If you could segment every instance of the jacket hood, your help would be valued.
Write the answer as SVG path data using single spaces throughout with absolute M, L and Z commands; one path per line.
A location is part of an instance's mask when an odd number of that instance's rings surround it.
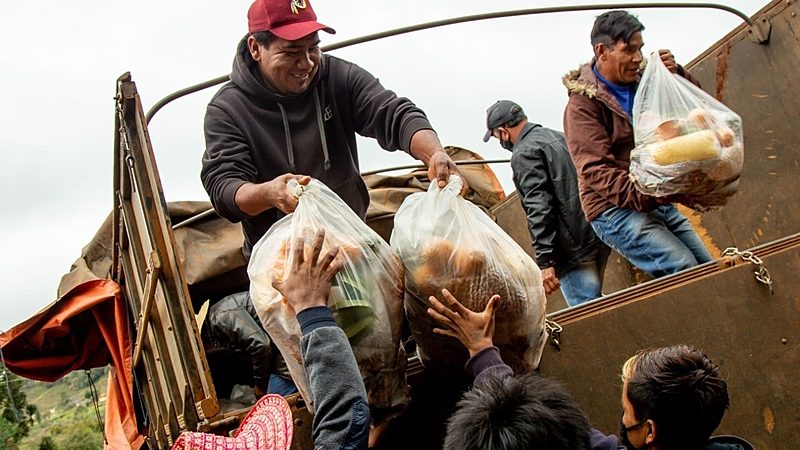
M 577 69 L 569 71 L 562 78 L 562 83 L 567 89 L 569 94 L 578 94 L 593 98 L 597 97 L 599 79 L 598 80 L 592 69 L 596 60 L 594 57 L 591 61 L 580 65 Z M 643 58 L 640 68 L 640 73 L 642 73 L 646 67 L 648 59 Z M 640 75 L 637 79 L 636 83 L 638 84 Z
M 566 87 L 569 94 L 576 94 L 588 96 L 590 98 L 595 98 L 597 95 L 597 86 L 598 80 L 592 70 L 594 60 L 579 66 L 578 68 L 567 73 L 562 77 L 562 84 Z
M 230 78 L 233 83 L 248 94 L 257 97 L 264 97 L 277 102 L 285 102 L 302 97 L 314 90 L 322 77 L 326 67 L 324 54 L 320 59 L 320 67 L 306 92 L 297 96 L 290 96 L 277 93 L 260 74 L 257 66 L 250 53 L 247 44 L 248 34 L 240 40 L 237 47 L 237 51 L 234 59 Z

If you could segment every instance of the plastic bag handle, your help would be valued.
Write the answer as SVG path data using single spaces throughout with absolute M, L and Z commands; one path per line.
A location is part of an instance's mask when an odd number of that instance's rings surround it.
M 290 179 L 287 184 L 287 188 L 291 194 L 298 198 L 300 198 L 304 193 L 308 185 L 302 185 L 295 179 Z
M 440 190 L 454 193 L 459 196 L 462 189 L 463 181 L 460 176 L 455 174 L 451 174 L 445 187 Z M 438 190 L 438 184 L 435 180 L 431 182 Z

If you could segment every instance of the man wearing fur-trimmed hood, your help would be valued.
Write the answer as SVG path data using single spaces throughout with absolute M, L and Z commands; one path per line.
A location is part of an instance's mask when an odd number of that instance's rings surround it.
M 564 115 L 564 131 L 570 153 L 577 170 L 582 209 L 597 234 L 604 242 L 646 273 L 658 278 L 711 260 L 711 256 L 686 218 L 665 198 L 656 198 L 638 192 L 629 178 L 630 152 L 635 147 L 631 115 L 642 64 L 643 26 L 636 17 L 625 11 L 616 10 L 607 12 L 597 17 L 590 36 L 595 56 L 592 61 L 565 75 L 563 82 L 569 92 L 569 99 Z M 659 50 L 660 57 L 668 69 L 697 84 L 696 80 L 675 62 L 675 58 L 669 50 Z

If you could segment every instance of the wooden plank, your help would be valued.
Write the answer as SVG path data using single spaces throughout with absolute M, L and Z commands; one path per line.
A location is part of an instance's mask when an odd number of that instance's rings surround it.
M 183 279 L 176 254 L 174 239 L 164 200 L 157 169 L 135 84 L 128 80 L 120 85 L 119 103 L 120 113 L 119 145 L 115 146 L 119 175 L 114 181 L 122 214 L 118 215 L 120 235 L 115 236 L 115 245 L 128 241 L 127 248 L 118 255 L 120 262 L 127 259 L 132 272 L 118 274 L 118 281 L 135 285 L 132 291 L 136 296 L 129 299 L 139 314 L 152 314 L 151 319 L 139 324 L 135 350 L 136 364 L 143 355 L 148 362 L 142 368 L 149 374 L 148 386 L 155 395 L 148 395 L 146 400 L 156 404 L 146 405 L 150 411 L 168 419 L 165 430 L 172 438 L 183 429 L 196 429 L 200 418 L 212 420 L 220 412 L 189 298 L 187 287 Z M 145 281 L 146 255 L 155 254 L 161 264 L 160 276 L 149 276 Z M 181 386 L 188 386 L 191 391 L 186 396 Z M 192 404 L 183 404 L 189 398 Z
M 137 325 L 138 334 L 134 349 L 133 366 L 137 365 L 141 356 L 144 341 L 152 312 L 152 308 L 155 296 L 155 291 L 158 278 L 160 274 L 160 263 L 156 252 L 151 252 L 148 262 L 148 267 L 146 271 L 146 279 L 144 291 L 144 300 L 143 309 L 139 316 L 139 321 Z
M 606 302 L 606 308 L 582 315 L 580 310 L 562 317 L 561 352 L 547 346 L 541 366 L 542 375 L 557 377 L 576 398 L 597 428 L 609 433 L 617 431 L 620 410 L 620 372 L 622 364 L 639 349 L 685 343 L 704 350 L 720 365 L 728 384 L 732 404 L 717 432 L 742 435 L 758 448 L 792 450 L 796 448 L 797 425 L 800 421 L 800 383 L 797 374 L 800 369 L 800 303 L 796 292 L 800 267 L 800 245 L 794 244 L 790 249 L 762 258 L 774 281 L 774 295 L 763 285 L 754 280 L 752 264 L 745 264 L 704 275 L 699 281 L 682 283 L 647 296 L 634 296 L 622 303 Z

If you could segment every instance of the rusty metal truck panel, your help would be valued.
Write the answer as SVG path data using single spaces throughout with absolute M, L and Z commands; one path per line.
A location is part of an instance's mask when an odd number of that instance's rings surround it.
M 744 163 L 738 192 L 723 209 L 703 215 L 700 222 L 713 244 L 719 247 L 734 246 L 741 248 L 753 247 L 800 231 L 800 210 L 797 206 L 800 187 L 800 151 L 798 125 L 800 121 L 800 90 L 798 86 L 798 62 L 800 58 L 800 3 L 793 1 L 775 0 L 753 16 L 754 22 L 769 25 L 769 42 L 765 45 L 756 44 L 750 39 L 751 31 L 743 24 L 686 66 L 700 80 L 704 90 L 722 101 L 741 116 L 744 129 Z
M 587 413 L 594 426 L 606 432 L 617 429 L 621 412 L 621 368 L 626 359 L 642 348 L 667 346 L 682 343 L 704 350 L 719 364 L 728 385 L 731 404 L 716 434 L 734 434 L 744 437 L 760 449 L 791 450 L 796 448 L 797 426 L 800 421 L 800 380 L 797 376 L 800 365 L 800 303 L 797 292 L 800 268 L 800 233 L 754 250 L 771 275 L 774 292 L 754 278 L 754 264 L 735 256 L 707 264 L 691 272 L 681 273 L 617 293 L 594 303 L 550 315 L 563 329 L 559 337 L 560 351 L 551 346 L 546 349 L 540 368 L 543 375 L 558 378 Z

